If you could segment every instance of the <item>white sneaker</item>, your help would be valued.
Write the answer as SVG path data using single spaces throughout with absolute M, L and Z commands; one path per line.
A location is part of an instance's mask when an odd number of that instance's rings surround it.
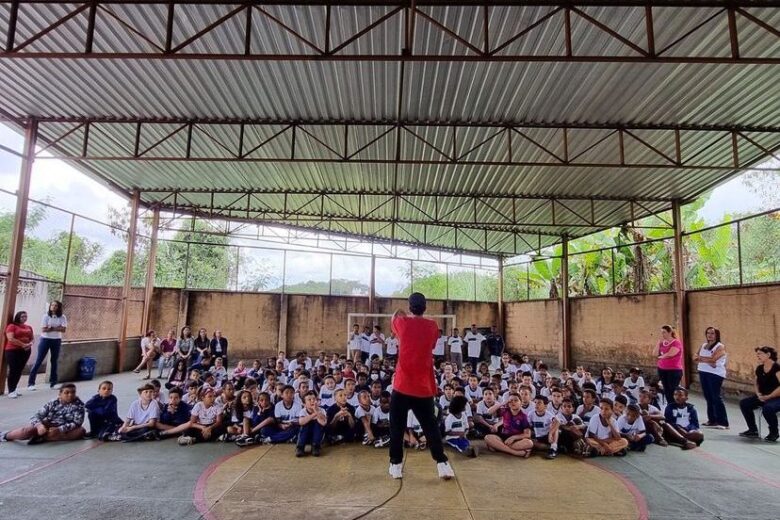
M 36 389 L 35 385 L 29 385 L 27 388 L 28 391 L 36 391 Z
M 11 399 L 15 399 L 19 397 L 19 395 L 17 391 L 16 391 L 9 393 L 8 396 Z
M 449 480 L 455 477 L 454 471 L 448 462 L 438 463 L 437 466 L 438 474 L 439 478 L 445 480 Z
M 394 479 L 402 479 L 403 475 L 402 474 L 402 464 L 390 464 L 389 468 L 389 472 L 390 476 Z

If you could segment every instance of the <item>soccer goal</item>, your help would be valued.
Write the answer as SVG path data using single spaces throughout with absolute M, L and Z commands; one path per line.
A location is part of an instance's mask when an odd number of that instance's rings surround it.
M 362 326 L 369 326 L 373 328 L 373 325 L 378 324 L 387 323 L 386 327 L 383 326 L 383 333 L 389 337 L 390 320 L 394 314 L 362 313 L 348 313 L 346 328 L 346 337 L 349 338 L 354 324 L 360 325 L 362 330 Z M 441 328 L 444 330 L 446 335 L 450 334 L 451 329 L 457 327 L 456 315 L 452 314 L 434 315 L 425 314 L 425 317 L 435 320 L 440 323 Z M 350 356 L 349 347 L 348 342 L 345 348 L 348 357 Z

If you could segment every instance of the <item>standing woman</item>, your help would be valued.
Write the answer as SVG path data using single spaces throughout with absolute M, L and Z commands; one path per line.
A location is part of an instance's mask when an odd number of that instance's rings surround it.
M 20 395 L 17 391 L 17 386 L 22 374 L 24 368 L 31 354 L 31 348 L 33 343 L 34 335 L 33 328 L 26 324 L 29 315 L 24 311 L 18 311 L 14 317 L 13 322 L 8 324 L 5 331 L 6 339 L 4 349 L 9 369 L 8 378 L 8 397 L 14 399 Z
M 63 306 L 61 302 L 56 300 L 50 303 L 48 313 L 42 317 L 42 332 L 39 343 L 36 360 L 30 372 L 28 380 L 28 390 L 32 391 L 36 390 L 35 385 L 37 372 L 45 359 L 47 354 L 51 352 L 50 382 L 50 387 L 53 388 L 57 385 L 58 379 L 57 371 L 59 354 L 62 340 L 62 335 L 66 332 L 67 326 L 67 319 L 63 312 Z
M 663 386 L 663 390 L 667 403 L 674 403 L 674 391 L 679 386 L 683 373 L 683 347 L 681 342 L 676 336 L 674 329 L 668 325 L 663 325 L 661 329 L 662 338 L 659 342 L 656 349 L 658 374 L 660 380 Z
M 194 351 L 194 341 L 192 337 L 190 326 L 183 326 L 180 332 L 180 337 L 177 342 L 176 349 L 176 357 L 177 361 L 183 359 L 187 362 L 188 366 L 192 364 L 196 355 Z
M 725 404 L 721 395 L 721 388 L 726 376 L 726 367 L 727 355 L 725 346 L 721 343 L 720 332 L 716 327 L 708 327 L 705 331 L 706 342 L 702 344 L 698 353 L 694 358 L 694 362 L 698 362 L 698 369 L 701 386 L 707 405 L 708 421 L 702 425 L 726 430 L 729 426 Z
M 739 434 L 744 437 L 753 438 L 759 437 L 755 416 L 753 411 L 758 408 L 762 408 L 762 414 L 769 428 L 769 434 L 763 439 L 768 442 L 777 442 L 779 437 L 778 432 L 778 419 L 777 415 L 780 411 L 780 364 L 778 364 L 778 354 L 775 348 L 768 346 L 763 346 L 755 349 L 758 365 L 755 371 L 756 378 L 755 383 L 755 394 L 740 401 L 740 408 L 749 429 Z

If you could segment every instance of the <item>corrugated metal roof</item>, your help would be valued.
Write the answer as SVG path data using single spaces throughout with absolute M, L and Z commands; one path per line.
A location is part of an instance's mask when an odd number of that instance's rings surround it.
M 541 122 L 549 126 L 607 125 L 613 129 L 577 128 L 567 130 L 568 154 L 581 163 L 620 164 L 614 144 L 614 126 L 675 125 L 767 128 L 741 136 L 740 164 L 752 162 L 780 144 L 780 74 L 776 65 L 448 61 L 364 61 L 124 59 L 0 59 L 0 109 L 17 117 L 142 119 L 151 118 L 275 121 L 279 124 L 245 124 L 243 147 L 250 162 L 226 161 L 237 154 L 241 124 L 199 125 L 189 146 L 189 158 L 220 160 L 199 162 L 152 159 L 181 156 L 188 143 L 182 131 L 153 148 L 142 160 L 92 160 L 73 163 L 125 190 L 217 190 L 210 214 L 261 220 L 275 210 L 277 223 L 432 246 L 508 254 L 554 243 L 561 234 L 580 236 L 669 206 L 670 199 L 687 199 L 731 175 L 731 132 L 682 130 L 679 141 L 691 163 L 718 167 L 684 171 L 668 167 L 676 151 L 671 132 L 643 128 L 624 135 L 624 161 L 642 168 L 602 168 L 538 163 L 563 157 L 562 129 L 530 127 L 508 131 L 503 127 Z M 260 5 L 253 7 L 252 52 L 308 55 L 327 45 L 347 55 L 400 54 L 404 44 L 404 16 L 395 6 L 332 6 L 332 31 L 326 35 L 327 7 L 320 5 Z M 491 6 L 487 34 L 481 18 L 482 6 L 421 6 L 415 22 L 413 53 L 471 57 L 486 45 L 505 45 L 496 55 L 565 55 L 562 11 L 556 6 Z M 644 6 L 585 6 L 570 16 L 573 55 L 635 56 L 647 41 Z M 655 48 L 669 56 L 730 57 L 731 44 L 720 8 L 690 8 L 683 17 L 675 7 L 654 7 Z M 157 53 L 165 44 L 166 4 L 103 4 L 98 10 L 93 52 Z M 95 123 L 90 126 L 89 155 L 96 157 L 123 157 L 134 153 L 135 123 Z M 241 5 L 177 4 L 171 43 L 176 47 Z M 186 46 L 182 53 L 243 54 L 244 18 L 234 16 Z M 28 46 L 26 52 L 80 52 L 87 23 L 86 10 Z M 20 3 L 16 40 L 22 43 L 74 9 L 76 5 Z M 738 16 L 739 48 L 745 56 L 780 57 L 780 37 L 742 16 Z M 138 144 L 143 151 L 180 127 L 180 123 L 146 124 Z M 81 155 L 83 128 L 58 143 L 57 153 L 74 157 Z M 780 27 L 780 9 L 754 8 L 745 10 L 771 27 Z M 74 127 L 73 122 L 41 124 L 42 139 L 52 141 Z M 295 143 L 296 158 L 310 162 L 250 161 L 288 156 L 293 143 L 288 121 L 301 122 Z M 210 194 L 186 194 L 194 208 L 212 205 Z M 10 4 L 0 4 L 0 34 L 7 32 Z M 261 190 L 246 202 L 234 202 L 241 190 Z M 148 204 L 163 199 L 164 193 L 146 192 L 142 197 Z M 381 25 L 348 43 L 362 28 L 384 19 Z M 501 220 L 511 214 L 523 216 L 522 227 Z M 609 199 L 648 199 L 640 207 Z M 518 29 L 537 23 L 524 37 L 515 39 Z M 310 194 L 331 193 L 315 205 Z M 342 152 L 361 162 L 339 162 Z M 508 160 L 512 158 L 529 164 L 500 165 Z M 536 196 L 539 200 L 511 199 L 518 195 Z M 557 210 L 543 199 L 560 199 Z M 490 165 L 450 163 L 455 159 Z M 373 124 L 344 127 L 349 121 Z M 362 223 L 353 216 L 370 212 Z M 288 209 L 306 206 L 294 216 Z M 610 36 L 598 22 L 621 37 Z M 404 195 L 389 205 L 390 195 Z M 694 29 L 696 37 L 679 38 Z M 319 212 L 326 220 L 310 219 Z

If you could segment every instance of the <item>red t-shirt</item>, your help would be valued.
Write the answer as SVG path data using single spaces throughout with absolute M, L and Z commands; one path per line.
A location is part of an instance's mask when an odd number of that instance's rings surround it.
M 25 343 L 31 342 L 33 337 L 33 329 L 28 325 L 17 325 L 13 323 L 7 324 L 6 331 L 5 329 L 6 334 L 10 332 L 14 333 L 14 338 Z M 5 342 L 4 350 L 14 350 L 18 349 L 20 350 L 24 347 L 12 344 L 6 339 Z
M 432 397 L 436 395 L 436 386 L 434 376 L 432 350 L 439 335 L 438 325 L 432 320 L 417 316 L 399 316 L 392 320 L 392 328 L 399 341 L 398 358 L 393 385 L 394 390 L 413 397 Z

